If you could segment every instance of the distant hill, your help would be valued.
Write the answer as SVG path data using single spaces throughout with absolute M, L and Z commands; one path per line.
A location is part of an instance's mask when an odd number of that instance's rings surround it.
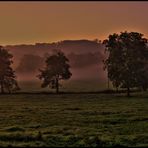
M 78 53 L 95 52 L 99 50 L 100 51 L 102 52 L 103 45 L 99 42 L 95 40 L 91 41 L 92 40 L 63 40 L 65 41 L 61 41 L 52 43 L 37 43 L 33 45 L 27 45 L 23 44 L 17 45 L 9 45 L 5 46 L 6 48 L 10 50 L 14 53 L 16 52 L 18 54 L 33 54 L 31 53 L 38 54 L 38 53 L 43 54 L 44 52 L 48 52 L 53 49 L 61 49 L 66 53 L 68 53 L 73 52 Z

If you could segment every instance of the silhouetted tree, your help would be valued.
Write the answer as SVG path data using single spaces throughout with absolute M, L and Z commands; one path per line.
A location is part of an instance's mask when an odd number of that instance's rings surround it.
M 16 78 L 16 77 L 12 68 L 11 67 L 12 62 L 13 64 L 12 57 L 13 57 L 12 54 L 8 53 L 8 51 L 1 46 L 0 47 L 0 81 L 1 93 L 4 93 L 5 91 L 5 90 L 9 92 L 10 94 L 11 92 L 11 91 L 15 89 L 15 90 L 17 89 L 18 91 L 19 87 L 17 83 Z
M 43 80 L 43 82 L 41 86 L 44 87 L 50 86 L 52 89 L 56 89 L 56 93 L 59 93 L 59 81 L 61 80 L 65 80 L 70 78 L 72 74 L 71 75 L 70 69 L 69 71 L 70 65 L 68 63 L 69 61 L 67 57 L 65 56 L 63 52 L 59 50 L 55 50 L 53 54 L 48 57 L 47 58 L 45 62 L 46 62 L 46 66 L 44 70 L 40 70 L 41 74 L 37 76 L 39 77 L 39 79 Z
M 109 78 L 112 82 L 114 87 L 119 88 L 127 88 L 127 96 L 130 96 L 130 88 L 137 87 L 142 87 L 146 89 L 148 85 L 148 78 L 147 74 L 148 72 L 148 68 L 146 68 L 148 63 L 148 56 L 147 39 L 142 37 L 144 36 L 143 35 L 139 33 L 135 32 L 126 32 L 126 31 L 119 34 L 117 34 L 109 35 L 108 39 L 104 40 L 104 42 L 103 42 L 106 46 L 106 50 L 109 54 L 108 58 L 104 61 L 105 67 L 108 71 L 108 76 Z

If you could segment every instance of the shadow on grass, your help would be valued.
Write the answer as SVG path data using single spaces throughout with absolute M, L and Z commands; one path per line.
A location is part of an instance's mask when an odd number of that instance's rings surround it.
M 106 94 L 117 94 L 126 93 L 126 90 L 118 90 L 118 91 L 110 89 L 108 90 L 107 88 L 106 90 L 96 91 L 86 91 L 88 92 L 82 91 L 67 91 L 63 92 L 65 91 L 61 91 L 58 93 L 53 92 L 41 91 L 36 91 L 30 92 L 32 91 L 25 92 L 27 91 L 22 92 L 24 91 L 19 92 L 5 93 L 0 93 L 0 95 L 6 95 L 10 94 L 8 95 L 17 94 L 53 94 L 57 95 L 58 94 L 101 94 L 99 93 Z M 136 92 L 140 92 L 140 90 L 132 90 L 130 91 L 131 93 Z
M 86 91 L 88 92 L 82 91 L 77 92 L 73 91 L 60 91 L 58 94 L 54 92 L 40 91 L 36 91 L 30 92 L 32 91 L 24 92 L 26 91 L 19 92 L 5 93 L 1 94 L 3 93 L 0 93 L 0 96 L 7 95 L 11 96 L 12 95 L 60 95 L 58 96 L 63 95 L 68 95 L 83 94 L 81 95 L 85 94 L 83 95 L 87 94 L 85 95 L 89 94 L 87 95 L 92 94 L 92 95 L 99 94 L 103 94 L 108 96 L 113 95 L 113 96 L 118 98 L 118 97 L 122 98 L 122 97 L 126 98 L 136 98 L 134 97 L 138 98 L 142 97 L 143 98 L 148 98 L 148 93 L 144 92 L 141 91 L 137 89 L 137 90 L 135 89 L 131 90 L 130 93 L 131 95 L 128 97 L 127 97 L 126 93 L 127 95 L 127 91 L 125 90 L 118 90 L 118 91 L 111 89 L 109 90 L 105 89 L 107 90 L 95 91 Z

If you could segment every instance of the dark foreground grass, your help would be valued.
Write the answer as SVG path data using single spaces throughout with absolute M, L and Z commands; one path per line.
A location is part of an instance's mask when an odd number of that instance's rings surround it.
M 49 94 L 18 94 L 16 95 L 0 95 L 0 146 L 12 146 L 31 147 L 35 146 L 54 147 L 94 147 L 98 146 L 105 147 L 129 146 L 140 147 L 148 147 L 148 101 L 147 94 L 140 95 L 136 95 L 133 97 L 127 98 L 120 94 L 117 95 L 113 94 L 108 95 L 102 94 L 61 94 L 57 95 Z

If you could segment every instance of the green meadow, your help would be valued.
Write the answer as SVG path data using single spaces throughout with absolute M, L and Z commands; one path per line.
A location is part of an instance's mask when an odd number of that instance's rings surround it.
M 94 147 L 113 147 L 117 146 L 148 147 L 148 94 L 146 93 L 144 94 L 140 92 L 136 94 L 132 94 L 133 96 L 129 98 L 125 97 L 125 94 L 83 94 L 85 93 L 77 94 L 38 94 L 34 93 L 30 94 L 10 94 L 0 95 L 0 146 L 39 147 L 43 146 L 46 147 Z

